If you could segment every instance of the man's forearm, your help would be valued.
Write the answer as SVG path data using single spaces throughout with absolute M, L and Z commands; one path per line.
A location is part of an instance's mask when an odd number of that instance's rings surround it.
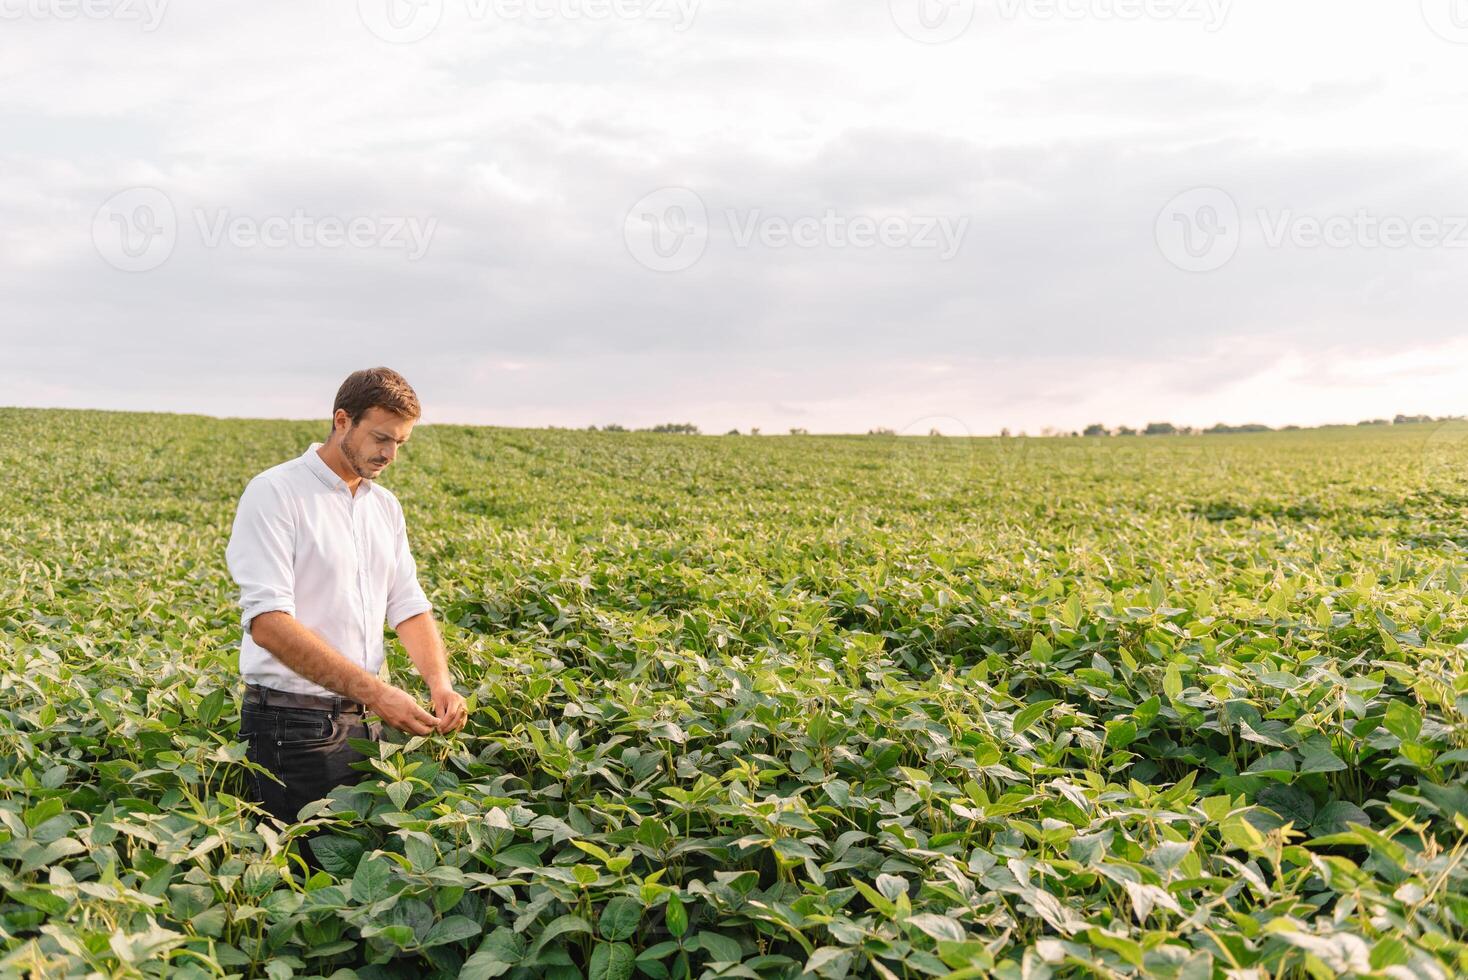
M 404 620 L 397 625 L 396 630 L 399 638 L 429 690 L 434 693 L 452 689 L 452 676 L 448 668 L 446 651 L 431 612 L 424 612 Z
M 251 633 L 254 640 L 285 666 L 305 678 L 347 698 L 372 705 L 385 685 L 379 678 L 347 659 L 319 636 L 286 612 L 268 612 L 256 617 L 252 623 Z

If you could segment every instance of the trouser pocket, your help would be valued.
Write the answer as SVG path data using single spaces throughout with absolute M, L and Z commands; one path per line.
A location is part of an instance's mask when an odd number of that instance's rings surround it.
M 275 737 L 279 746 L 288 751 L 299 752 L 329 746 L 337 741 L 342 728 L 341 716 L 333 717 L 332 712 L 303 709 L 276 709 Z
M 249 742 L 248 758 L 273 774 L 275 779 L 253 774 L 254 797 L 267 811 L 284 822 L 295 822 L 302 806 L 327 796 L 336 786 L 357 784 L 365 775 L 351 766 L 365 757 L 347 743 L 349 738 L 373 738 L 362 716 L 292 708 L 266 707 L 246 704 L 242 711 L 241 736 Z

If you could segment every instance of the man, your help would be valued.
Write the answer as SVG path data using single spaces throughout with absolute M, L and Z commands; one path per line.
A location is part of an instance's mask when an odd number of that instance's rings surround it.
M 228 567 L 240 590 L 243 630 L 239 665 L 246 685 L 240 731 L 249 744 L 248 757 L 281 780 L 254 779 L 255 799 L 281 821 L 294 822 L 301 807 L 328 794 L 335 786 L 359 782 L 364 774 L 350 767 L 364 757 L 348 745 L 348 738 L 380 738 L 380 726 L 365 723 L 369 710 L 395 728 L 414 735 L 457 731 L 466 721 L 465 701 L 454 689 L 431 606 L 419 584 L 400 502 L 375 481 L 395 458 L 422 412 L 415 392 L 400 374 L 384 367 L 351 373 L 336 393 L 330 437 L 325 444 L 314 443 L 300 456 L 253 477 L 241 497 L 226 555 Z M 384 661 L 383 623 L 393 627 L 431 693 L 433 713 L 424 710 L 411 695 L 379 678 Z

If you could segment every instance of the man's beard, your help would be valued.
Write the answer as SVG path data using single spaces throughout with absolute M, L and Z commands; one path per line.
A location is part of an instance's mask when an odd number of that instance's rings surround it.
M 351 467 L 358 477 L 373 482 L 381 472 L 373 473 L 366 471 L 361 457 L 351 445 L 348 438 L 343 437 L 341 448 L 343 456 Z

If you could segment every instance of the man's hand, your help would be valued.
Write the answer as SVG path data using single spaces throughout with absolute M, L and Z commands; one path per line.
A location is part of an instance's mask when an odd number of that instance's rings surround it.
M 448 734 L 460 730 L 468 720 L 465 699 L 453 690 L 452 676 L 447 665 L 447 653 L 431 611 L 425 611 L 398 622 L 394 627 L 400 640 L 431 693 L 437 732 Z
M 367 702 L 369 708 L 381 717 L 384 722 L 394 728 L 412 735 L 427 735 L 439 729 L 440 721 L 421 707 L 410 694 L 394 686 L 382 684 L 381 689 L 372 700 Z
M 437 731 L 445 734 L 461 730 L 467 719 L 467 706 L 464 698 L 451 688 L 440 688 L 432 693 L 434 712 L 437 717 Z

